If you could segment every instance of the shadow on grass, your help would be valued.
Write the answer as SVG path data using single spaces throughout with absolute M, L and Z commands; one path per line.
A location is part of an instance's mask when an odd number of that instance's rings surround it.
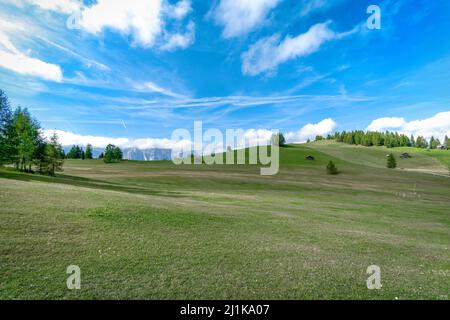
M 40 174 L 27 174 L 10 170 L 0 169 L 0 178 L 29 182 L 34 181 L 48 183 L 53 183 L 62 184 L 95 189 L 126 192 L 130 193 L 148 195 L 156 195 L 170 197 L 184 197 L 183 193 L 168 191 L 159 191 L 143 188 L 115 184 L 100 180 L 72 176 L 60 174 L 55 177 L 39 175 Z

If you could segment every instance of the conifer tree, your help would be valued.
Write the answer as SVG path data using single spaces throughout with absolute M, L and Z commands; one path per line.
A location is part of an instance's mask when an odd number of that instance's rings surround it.
M 338 172 L 337 168 L 334 163 L 333 161 L 329 161 L 329 163 L 328 163 L 326 168 L 327 174 L 334 175 L 338 174 Z
M 394 156 L 392 153 L 388 155 L 387 160 L 387 168 L 396 168 L 397 164 Z

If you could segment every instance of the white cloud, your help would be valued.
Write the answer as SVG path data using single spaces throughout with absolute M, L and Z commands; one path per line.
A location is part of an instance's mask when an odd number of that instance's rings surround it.
M 136 43 L 145 47 L 149 47 L 153 45 L 157 36 L 161 33 L 162 27 L 161 15 L 163 0 L 133 0 L 121 1 L 99 0 L 90 7 L 85 7 L 81 14 L 80 20 L 78 23 L 80 27 L 89 32 L 97 35 L 105 29 L 109 29 L 118 31 L 123 34 L 133 36 Z
M 44 130 L 43 134 L 48 140 L 55 133 L 57 134 L 59 142 L 66 147 L 75 145 L 84 146 L 90 144 L 95 148 L 105 148 L 107 145 L 112 144 L 121 148 L 135 148 L 140 150 L 159 149 L 170 149 L 187 150 L 192 147 L 192 142 L 188 140 L 182 140 L 176 141 L 168 139 L 162 139 L 146 138 L 140 139 L 118 138 L 106 137 L 100 136 L 84 135 L 74 134 L 76 133 L 60 130 L 51 130 Z
M 195 24 L 191 21 L 188 25 L 185 33 L 179 33 L 169 34 L 169 35 L 165 44 L 161 46 L 161 50 L 169 51 L 173 51 L 179 48 L 184 49 L 190 46 L 195 40 Z
M 303 127 L 297 132 L 288 132 L 286 135 L 286 140 L 290 142 L 294 142 L 299 143 L 307 141 L 309 139 L 314 139 L 318 135 L 325 136 L 333 132 L 337 125 L 333 119 L 329 118 L 321 121 L 315 124 L 308 124 Z
M 211 12 L 216 23 L 224 27 L 223 34 L 224 38 L 231 38 L 243 35 L 255 29 L 265 21 L 266 17 L 270 10 L 277 6 L 281 0 L 220 0 L 219 5 Z
M 168 4 L 166 7 L 167 15 L 175 19 L 180 20 L 187 16 L 192 10 L 191 1 L 189 0 L 182 0 L 180 1 L 174 5 Z
M 55 132 L 58 136 L 59 142 L 64 146 L 78 145 L 83 146 L 87 145 L 89 142 L 93 147 L 104 148 L 109 144 L 113 144 L 119 146 L 124 146 L 130 142 L 130 140 L 126 138 L 110 138 L 98 136 L 80 135 L 70 132 L 58 130 L 44 130 L 44 137 L 50 138 Z
M 381 131 L 400 128 L 405 125 L 406 122 L 404 118 L 394 117 L 386 117 L 384 118 L 380 118 L 372 121 L 370 125 L 367 128 L 367 130 L 372 131 Z
M 287 36 L 281 41 L 279 33 L 274 35 L 260 40 L 251 46 L 248 51 L 242 54 L 242 73 L 253 76 L 266 72 L 273 72 L 279 64 L 283 63 L 291 59 L 309 55 L 319 50 L 320 46 L 326 42 L 335 39 L 339 39 L 355 31 L 353 31 L 338 34 L 329 29 L 330 22 L 325 22 L 313 26 L 305 33 L 295 37 Z
M 171 31 L 173 21 L 178 30 L 181 22 L 192 10 L 191 0 L 181 0 L 173 4 L 166 0 L 128 0 L 124 1 L 104 0 L 98 0 L 85 5 L 82 0 L 21 0 L 17 2 L 7 0 L 11 3 L 21 7 L 26 3 L 34 5 L 43 10 L 51 11 L 70 16 L 70 25 L 74 28 L 78 28 L 96 36 L 100 35 L 105 30 L 110 30 L 132 38 L 135 45 L 147 48 L 155 46 L 165 46 L 165 50 L 172 50 L 176 48 L 187 48 L 194 40 L 193 27 L 188 24 L 186 35 Z M 170 42 L 164 45 L 164 41 Z
M 398 118 L 394 117 L 390 118 L 380 118 L 373 121 L 367 128 L 367 130 L 374 131 L 380 131 L 391 130 L 406 134 L 406 135 L 423 136 L 428 140 L 432 136 L 439 138 L 442 141 L 445 135 L 450 136 L 450 111 L 438 113 L 429 118 L 407 122 L 404 118 Z
M 181 146 L 186 146 L 189 141 L 182 140 L 180 141 L 174 141 L 167 139 L 160 139 L 148 138 L 140 139 L 118 138 L 105 137 L 101 136 L 81 135 L 66 131 L 60 130 L 52 130 L 48 129 L 43 132 L 44 135 L 48 140 L 55 132 L 58 136 L 59 142 L 64 146 L 70 146 L 74 145 L 85 146 L 89 144 L 96 148 L 105 148 L 109 143 L 123 148 L 135 148 L 143 150 L 156 148 L 165 149 L 179 148 Z
M 10 28 L 13 24 L 6 21 L 0 20 L 0 26 L 6 27 L 0 30 L 0 67 L 23 75 L 27 75 L 37 77 L 51 81 L 61 82 L 63 78 L 63 74 L 61 68 L 57 65 L 46 62 L 36 58 L 30 57 L 28 53 L 23 53 L 11 42 L 9 36 L 5 33 L 12 31 Z
M 81 15 L 78 25 L 84 30 L 90 33 L 97 35 L 106 29 L 117 31 L 122 34 L 133 37 L 135 44 L 145 48 L 152 47 L 156 44 L 160 45 L 162 50 L 172 51 L 179 48 L 184 49 L 191 45 L 195 39 L 195 24 L 191 21 L 187 24 L 185 33 L 174 32 L 169 30 L 170 19 L 177 20 L 183 20 L 192 10 L 191 1 L 187 0 L 182 0 L 172 5 L 166 0 L 134 0 L 120 1 L 98 0 L 96 4 L 84 8 Z

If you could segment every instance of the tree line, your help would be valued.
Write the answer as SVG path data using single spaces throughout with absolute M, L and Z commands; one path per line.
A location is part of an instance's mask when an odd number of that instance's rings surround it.
M 43 135 L 39 122 L 31 116 L 27 108 L 18 107 L 13 110 L 6 94 L 0 89 L 0 164 L 12 164 L 16 170 L 31 173 L 36 170 L 42 174 L 55 175 L 55 172 L 62 171 L 64 155 L 62 147 L 59 143 L 57 135 L 53 134 L 48 140 Z
M 103 160 L 106 163 L 112 163 L 121 161 L 123 157 L 123 153 L 120 147 L 110 144 L 109 144 L 105 149 L 99 156 L 98 158 Z M 88 159 L 93 159 L 93 148 L 91 144 L 87 144 L 85 152 L 83 148 L 77 145 L 72 146 L 72 147 L 65 157 L 68 159 L 79 159 L 83 160 Z
M 428 148 L 435 149 L 442 145 L 445 149 L 450 149 L 450 140 L 446 135 L 442 144 L 439 139 L 432 136 L 429 141 L 422 136 L 418 136 L 416 139 L 412 134 L 409 138 L 406 134 L 400 134 L 396 132 L 379 132 L 371 131 L 355 130 L 353 131 L 349 131 L 337 132 L 332 135 L 329 135 L 325 138 L 321 136 L 316 136 L 316 141 L 326 139 L 349 144 L 367 146 L 385 146 L 389 148 L 400 147 L 414 147 L 426 149 Z

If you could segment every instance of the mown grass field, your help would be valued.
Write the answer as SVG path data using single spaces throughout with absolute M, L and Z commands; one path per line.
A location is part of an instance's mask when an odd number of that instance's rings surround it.
M 399 160 L 398 156 L 404 149 L 392 150 L 351 146 L 325 142 L 281 148 L 281 172 L 275 176 L 259 176 L 259 166 L 176 166 L 169 162 L 123 162 L 119 164 L 105 164 L 98 160 L 66 161 L 64 172 L 55 178 L 23 174 L 0 169 L 0 299 L 447 299 L 450 288 L 450 151 L 423 151 L 408 149 L 413 159 Z M 374 264 L 381 267 L 382 290 L 368 290 L 366 268 Z M 81 290 L 68 290 L 66 268 L 73 264 L 81 267 Z M 384 168 L 388 151 L 396 154 L 400 167 L 393 170 Z M 341 172 L 338 176 L 327 176 L 324 166 L 333 159 Z M 316 161 L 304 161 L 306 155 L 314 156 Z

